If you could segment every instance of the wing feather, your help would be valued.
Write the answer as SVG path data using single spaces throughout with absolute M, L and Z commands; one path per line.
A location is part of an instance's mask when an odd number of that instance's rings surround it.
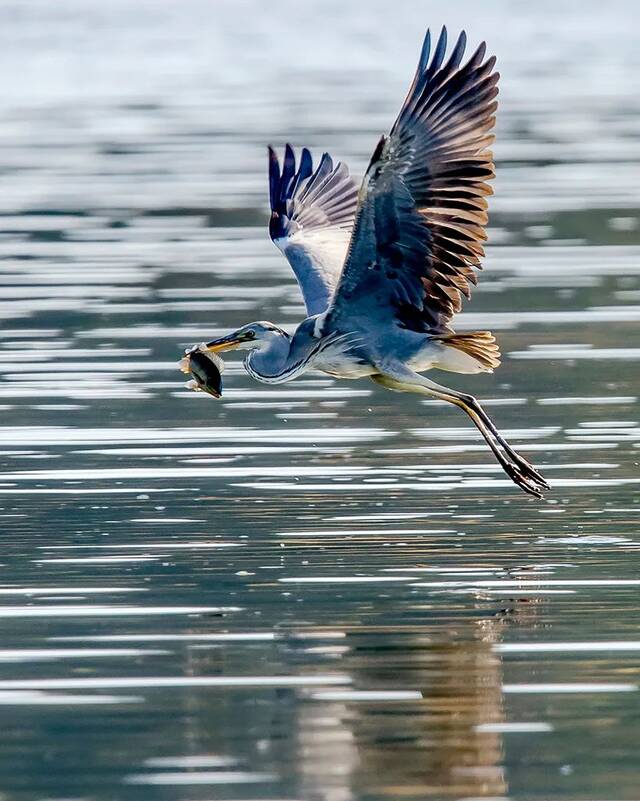
M 294 150 L 287 143 L 281 172 L 276 152 L 269 147 L 269 177 L 271 216 L 269 227 L 271 238 L 290 263 L 302 292 L 308 315 L 313 315 L 325 311 L 337 285 L 346 255 L 357 204 L 357 186 L 349 174 L 348 168 L 340 162 L 335 165 L 329 153 L 323 154 L 314 173 L 311 154 L 307 148 L 302 149 L 297 170 Z
M 391 133 L 379 141 L 363 182 L 347 259 L 328 313 L 334 322 L 366 310 L 368 315 L 380 318 L 391 316 L 399 326 L 422 332 L 443 333 L 450 331 L 449 323 L 477 281 L 476 270 L 480 270 L 488 218 L 486 197 L 493 192 L 488 183 L 494 176 L 492 146 L 498 78 L 494 56 L 485 60 L 486 47 L 483 42 L 463 64 L 467 36 L 462 31 L 446 61 L 447 33 L 443 27 L 431 58 L 431 35 L 427 31 L 415 77 Z

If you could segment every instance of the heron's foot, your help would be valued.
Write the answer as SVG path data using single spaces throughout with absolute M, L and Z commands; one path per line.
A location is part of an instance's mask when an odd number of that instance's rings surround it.
M 541 474 L 523 457 L 516 452 L 509 446 L 506 450 L 507 457 L 502 464 L 503 468 L 512 481 L 525 492 L 538 498 L 543 498 L 543 490 L 549 490 L 550 486 Z
M 538 470 L 526 459 L 514 450 L 510 445 L 505 448 L 507 455 L 517 468 L 519 473 L 526 479 L 535 486 L 539 487 L 540 490 L 547 490 L 551 489 L 550 485 Z
M 503 467 L 504 471 L 515 484 L 526 493 L 540 499 L 543 495 L 541 487 L 535 482 L 523 475 L 515 465 L 511 463 L 506 463 Z

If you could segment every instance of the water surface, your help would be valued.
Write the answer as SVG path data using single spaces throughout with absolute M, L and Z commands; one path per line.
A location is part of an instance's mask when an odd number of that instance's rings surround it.
M 0 706 L 0 788 L 7 799 L 358 801 L 491 798 L 548 801 L 638 799 L 640 776 L 637 754 L 640 671 L 638 537 L 640 248 L 638 53 L 631 3 L 492 3 L 480 13 L 476 4 L 370 3 L 366 13 L 337 3 L 83 3 L 6 4 L 0 11 L 1 63 L 22 82 L 2 84 L 0 222 Z M 444 23 L 489 41 L 503 75 L 496 156 L 498 171 L 485 273 L 459 328 L 495 330 L 506 358 L 496 376 L 448 376 L 453 386 L 477 393 L 516 447 L 541 468 L 554 487 L 543 503 L 524 496 L 505 477 L 468 421 L 454 409 L 359 382 L 337 382 L 316 373 L 277 388 L 254 384 L 231 355 L 221 402 L 185 390 L 175 365 L 184 347 L 258 318 L 293 326 L 304 313 L 291 273 L 266 236 L 266 142 L 325 147 L 360 174 L 380 133 L 389 126 L 412 71 L 423 27 Z

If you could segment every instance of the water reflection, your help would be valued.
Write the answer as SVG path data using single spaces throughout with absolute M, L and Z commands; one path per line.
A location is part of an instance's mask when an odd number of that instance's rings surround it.
M 395 697 L 393 691 L 373 693 L 314 693 L 314 699 L 333 701 L 311 709 L 301 718 L 302 759 L 309 764 L 310 781 L 307 792 L 319 784 L 317 749 L 329 747 L 326 762 L 333 765 L 332 782 L 341 792 L 327 792 L 326 799 L 365 797 L 371 793 L 390 798 L 494 797 L 507 794 L 500 734 L 483 727 L 503 720 L 500 659 L 491 649 L 491 632 L 485 629 L 472 639 L 454 643 L 428 644 L 419 635 L 406 637 L 394 648 L 384 648 L 381 654 L 373 654 L 366 646 L 354 649 L 354 659 L 365 657 L 368 663 L 362 680 L 379 686 L 389 682 L 391 674 L 400 668 L 417 689 L 413 696 Z

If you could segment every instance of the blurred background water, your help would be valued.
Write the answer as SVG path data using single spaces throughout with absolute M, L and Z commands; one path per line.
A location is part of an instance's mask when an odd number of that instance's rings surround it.
M 17 0 L 0 4 L 0 174 L 0 706 L 0 799 L 375 801 L 382 799 L 639 799 L 639 557 L 640 71 L 635 2 L 579 2 L 326 2 Z M 506 361 L 495 376 L 453 377 L 451 382 L 479 395 L 518 449 L 538 465 L 554 486 L 544 503 L 525 497 L 506 479 L 464 416 L 449 407 L 315 374 L 277 388 L 254 384 L 231 357 L 222 401 L 184 390 L 175 365 L 184 347 L 258 318 L 291 326 L 304 315 L 293 275 L 266 235 L 266 144 L 290 142 L 332 152 L 360 176 L 380 133 L 388 129 L 412 75 L 425 27 L 444 24 L 487 42 L 502 70 L 495 185 L 485 274 L 458 329 L 490 328 L 498 335 Z

